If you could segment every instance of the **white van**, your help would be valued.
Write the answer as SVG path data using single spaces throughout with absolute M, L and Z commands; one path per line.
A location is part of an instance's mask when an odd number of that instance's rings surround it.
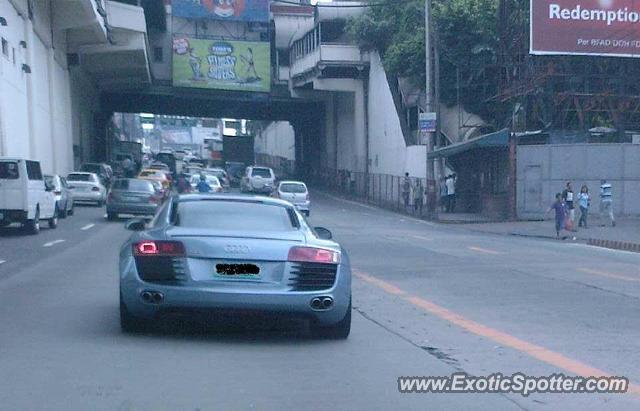
M 12 223 L 21 223 L 30 234 L 37 234 L 40 230 L 40 220 L 48 220 L 49 228 L 56 228 L 58 221 L 56 202 L 52 186 L 46 186 L 39 162 L 25 159 L 0 157 L 0 226 L 6 226 Z

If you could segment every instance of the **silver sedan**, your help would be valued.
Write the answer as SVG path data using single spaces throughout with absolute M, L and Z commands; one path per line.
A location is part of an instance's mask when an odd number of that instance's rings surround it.
M 236 195 L 209 196 L 205 195 L 185 195 L 173 197 L 165 203 L 148 226 L 141 220 L 131 220 L 126 227 L 135 232 L 123 246 L 120 253 L 120 318 L 123 331 L 133 331 L 167 314 L 216 316 L 236 312 L 309 319 L 312 332 L 318 337 L 347 338 L 350 332 L 351 316 L 351 270 L 347 254 L 340 245 L 331 240 L 331 233 L 326 229 L 309 227 L 299 212 L 289 203 L 271 198 Z

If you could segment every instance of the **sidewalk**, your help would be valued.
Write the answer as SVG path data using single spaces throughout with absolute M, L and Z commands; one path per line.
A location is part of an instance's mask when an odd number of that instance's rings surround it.
M 562 232 L 571 239 L 575 237 L 577 241 L 585 242 L 592 245 L 608 248 L 631 251 L 640 252 L 640 219 L 634 218 L 621 218 L 616 221 L 616 227 L 606 226 L 602 228 L 600 220 L 596 217 L 591 219 L 589 228 L 580 228 L 575 232 Z M 493 223 L 465 224 L 464 228 L 474 231 L 487 233 L 539 238 L 555 239 L 554 219 L 548 219 L 544 221 L 524 221 Z

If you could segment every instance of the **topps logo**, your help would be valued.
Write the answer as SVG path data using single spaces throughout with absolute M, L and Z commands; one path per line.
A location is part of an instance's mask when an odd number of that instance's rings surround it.
M 563 20 L 605 22 L 609 26 L 615 23 L 638 23 L 640 20 L 640 13 L 637 11 L 629 10 L 629 7 L 622 8 L 615 10 L 591 9 L 583 8 L 580 4 L 573 8 L 563 8 L 557 4 L 549 4 L 549 19 L 554 20 Z
M 218 43 L 213 43 L 210 47 L 210 52 L 214 55 L 221 56 L 225 56 L 233 53 L 234 50 L 233 45 L 229 44 L 231 43 L 221 42 L 216 42 Z

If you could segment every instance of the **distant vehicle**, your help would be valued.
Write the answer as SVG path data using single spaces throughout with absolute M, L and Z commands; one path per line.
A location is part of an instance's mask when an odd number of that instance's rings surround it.
M 113 149 L 113 158 L 115 159 L 118 155 L 122 154 L 126 154 L 130 155 L 133 161 L 136 165 L 136 169 L 137 171 L 142 164 L 144 151 L 141 143 L 129 141 L 117 141 Z
M 153 162 L 153 163 L 149 165 L 148 170 L 160 170 L 165 171 L 169 174 L 170 170 L 168 166 L 164 163 L 158 162 Z
M 271 194 L 275 187 L 275 175 L 272 169 L 267 167 L 256 167 L 252 166 L 247 168 L 245 174 L 241 181 L 240 186 L 241 192 L 246 192 L 267 194 Z
M 246 166 L 250 166 L 255 164 L 254 140 L 254 136 L 223 136 L 223 159 L 225 163 L 232 162 L 238 162 L 242 163 Z
M 47 184 L 44 179 L 39 162 L 22 158 L 16 158 L 0 157 L 0 226 L 6 226 L 12 223 L 20 223 L 31 234 L 38 234 L 40 230 L 40 220 L 48 220 L 49 228 L 57 228 L 58 219 L 55 194 L 53 185 Z
M 175 175 L 178 172 L 177 167 L 177 160 L 174 154 L 169 152 L 163 151 L 156 155 L 156 160 L 165 164 L 169 167 L 170 172 Z
M 124 164 L 125 159 L 129 159 L 132 163 L 136 164 L 134 158 L 131 154 L 123 153 L 113 154 L 113 159 L 110 164 L 114 172 L 114 176 L 119 175 L 123 175 L 124 173 L 123 162 Z
M 199 158 L 194 158 L 189 161 L 188 165 L 197 165 L 203 168 L 209 167 L 208 166 L 208 160 Z
M 72 196 L 74 203 L 81 202 L 90 202 L 95 203 L 98 207 L 102 207 L 104 205 L 106 198 L 106 188 L 100 181 L 98 177 L 95 173 L 81 172 L 75 172 L 67 175 L 67 180 Z
M 239 187 L 243 176 L 246 170 L 247 164 L 240 162 L 226 162 L 225 166 L 231 187 Z
M 137 179 L 118 179 L 115 180 L 107 198 L 106 208 L 107 212 L 107 219 L 112 221 L 118 218 L 119 214 L 148 215 L 154 215 L 157 209 L 162 203 L 164 199 L 163 193 L 158 192 L 152 181 Z
M 206 168 L 201 171 L 201 173 L 212 175 L 217 177 L 219 180 L 222 186 L 227 191 L 230 187 L 229 179 L 225 170 L 221 168 Z
M 135 232 L 121 248 L 119 265 L 120 297 L 120 322 L 123 332 L 134 332 L 163 319 L 162 315 L 184 315 L 191 320 L 201 312 L 205 319 L 212 311 L 231 314 L 229 319 L 243 321 L 247 313 L 257 313 L 267 316 L 306 318 L 312 335 L 319 338 L 347 339 L 351 325 L 351 267 L 341 246 L 331 240 L 331 231 L 321 227 L 311 228 L 290 203 L 271 198 L 223 195 L 213 196 L 191 194 L 172 197 L 158 212 L 152 225 L 148 227 L 142 219 L 134 219 L 127 223 L 127 228 Z
M 189 165 L 183 168 L 183 172 L 187 174 L 199 174 L 204 169 L 199 165 Z
M 277 197 L 283 200 L 285 200 L 291 203 L 302 213 L 308 217 L 310 214 L 310 201 L 308 189 L 303 182 L 295 181 L 281 181 L 278 186 L 276 193 Z
M 74 211 L 74 203 L 71 192 L 69 189 L 65 178 L 58 175 L 45 175 L 45 182 L 53 187 L 53 191 L 56 201 L 57 211 L 59 218 L 65 218 L 69 215 L 73 215 Z
M 213 175 L 205 174 L 205 178 L 208 185 L 210 186 L 213 193 L 218 193 L 223 191 L 223 188 L 218 178 Z M 190 177 L 190 182 L 193 191 L 198 192 L 197 186 L 201 179 L 200 175 L 197 174 Z
M 161 170 L 149 169 L 145 169 L 140 172 L 138 178 L 143 179 L 157 181 L 162 184 L 162 185 L 165 190 L 170 189 L 171 185 L 171 179 L 166 171 Z
M 94 173 L 99 176 L 101 183 L 108 188 L 114 176 L 113 171 L 110 165 L 103 163 L 86 163 L 81 166 L 80 171 L 85 172 Z
M 181 150 L 176 150 L 173 154 L 177 160 L 184 160 L 187 154 L 185 151 Z

